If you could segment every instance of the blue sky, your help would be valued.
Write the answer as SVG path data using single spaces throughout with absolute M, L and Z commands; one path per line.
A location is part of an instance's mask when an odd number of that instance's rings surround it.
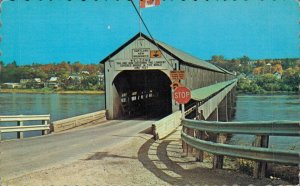
M 229 0 L 225 1 L 209 0 L 184 0 L 161 0 L 161 5 L 154 8 L 142 9 L 142 15 L 154 37 L 155 38 L 202 59 L 210 59 L 212 55 L 222 55 L 229 59 L 241 57 L 247 54 L 251 59 L 274 58 L 287 58 L 300 57 L 299 42 L 300 27 L 298 23 L 300 19 L 300 10 L 296 0 L 247 0 Z M 130 2 L 126 0 L 88 0 L 84 1 L 78 0 L 40 0 L 16 0 L 3 2 L 1 15 L 2 25 L 0 32 L 3 38 L 0 46 L 2 53 L 0 60 L 4 61 L 6 64 L 16 60 L 19 65 L 23 64 L 59 62 L 64 61 L 88 63 L 97 63 L 133 36 L 139 31 L 138 17 Z M 145 29 L 141 30 L 148 35 Z M 134 1 L 138 5 L 138 0 Z

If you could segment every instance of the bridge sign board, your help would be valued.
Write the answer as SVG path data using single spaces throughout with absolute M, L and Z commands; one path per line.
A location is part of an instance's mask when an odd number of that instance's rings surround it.
M 170 71 L 170 79 L 173 80 L 181 80 L 185 78 L 185 71 L 181 70 L 173 70 L 175 71 Z
M 132 50 L 132 58 L 150 58 L 150 48 L 136 48 Z
M 180 104 L 185 104 L 189 102 L 191 98 L 191 91 L 186 87 L 177 87 L 174 92 L 173 95 L 175 101 Z
M 162 55 L 160 50 L 151 50 L 150 53 L 150 58 L 161 58 Z
M 179 87 L 183 87 L 183 85 L 177 80 L 175 80 L 175 82 L 174 80 L 170 86 L 173 90 L 174 90 Z

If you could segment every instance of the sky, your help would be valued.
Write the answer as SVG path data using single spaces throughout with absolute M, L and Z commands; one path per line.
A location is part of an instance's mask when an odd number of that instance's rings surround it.
M 187 0 L 161 0 L 161 5 L 153 8 L 142 9 L 142 16 L 154 38 L 193 55 L 201 59 L 208 60 L 214 55 L 222 55 L 228 59 L 237 58 L 247 55 L 252 59 L 277 58 L 293 58 L 300 57 L 300 37 L 300 9 L 296 0 Z M 0 31 L 2 39 L 0 46 L 1 53 L 0 60 L 7 64 L 15 60 L 18 65 L 23 65 L 35 63 L 45 64 L 66 61 L 74 62 L 79 61 L 85 64 L 96 64 L 140 31 L 138 16 L 129 0 L 70 0 L 27 0 L 16 0 L 3 2 L 0 17 L 2 24 Z M 143 27 L 142 32 L 149 35 Z M 138 0 L 133 1 L 138 7 Z

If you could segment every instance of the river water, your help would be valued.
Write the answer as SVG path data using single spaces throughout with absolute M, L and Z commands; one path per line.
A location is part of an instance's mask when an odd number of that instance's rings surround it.
M 245 95 L 243 96 L 238 96 L 237 98 L 236 115 L 234 121 L 260 121 L 281 120 L 285 120 L 300 121 L 300 95 L 276 95 L 268 96 L 263 95 L 261 96 Z M 273 148 L 288 149 L 300 150 L 300 137 L 287 137 L 271 136 L 270 141 L 269 147 Z M 251 145 L 252 141 L 254 140 L 254 136 L 250 135 L 234 135 L 230 142 L 232 144 L 236 144 Z
M 54 121 L 74 116 L 102 110 L 105 108 L 105 95 L 85 95 L 63 94 L 30 94 L 8 93 L 0 93 L 0 115 L 15 115 L 22 114 L 26 115 L 47 114 L 51 114 L 51 121 Z M 256 96 L 237 96 L 237 107 L 236 116 L 234 121 L 277 120 L 293 120 L 300 121 L 300 95 Z M 277 148 L 284 148 L 300 150 L 300 139 L 296 137 L 270 137 L 270 146 Z M 251 145 L 254 138 L 253 136 L 236 135 L 232 138 L 230 143 L 237 144 Z M 5 134 L 2 134 L 2 138 L 7 139 L 16 138 L 16 133 L 9 133 Z M 25 132 L 25 137 L 40 135 L 42 132 Z M 0 126 L 15 125 L 17 123 L 6 123 L 0 122 Z M 29 123 L 33 125 L 37 123 Z
M 30 115 L 51 114 L 51 121 L 54 121 L 75 116 L 97 111 L 105 109 L 105 96 L 103 95 L 66 94 L 31 94 L 9 93 L 0 93 L 0 115 L 17 115 L 21 114 L 26 115 Z M 1 135 L 3 139 L 9 139 L 16 138 L 17 133 L 6 133 Z M 23 135 L 26 137 L 41 135 L 41 132 L 27 132 Z M 16 122 L 10 122 L 8 123 L 0 122 L 0 126 L 11 126 L 16 125 Z M 24 125 L 29 124 L 41 124 L 41 122 L 32 122 L 28 123 L 24 122 Z

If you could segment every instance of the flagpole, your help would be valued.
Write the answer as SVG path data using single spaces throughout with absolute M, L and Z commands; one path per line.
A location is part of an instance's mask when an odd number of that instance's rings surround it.
M 139 1 L 139 5 L 138 3 L 139 7 L 139 15 L 140 13 L 139 22 L 139 28 L 140 38 L 141 36 L 141 16 L 142 18 L 141 9 L 140 0 Z

